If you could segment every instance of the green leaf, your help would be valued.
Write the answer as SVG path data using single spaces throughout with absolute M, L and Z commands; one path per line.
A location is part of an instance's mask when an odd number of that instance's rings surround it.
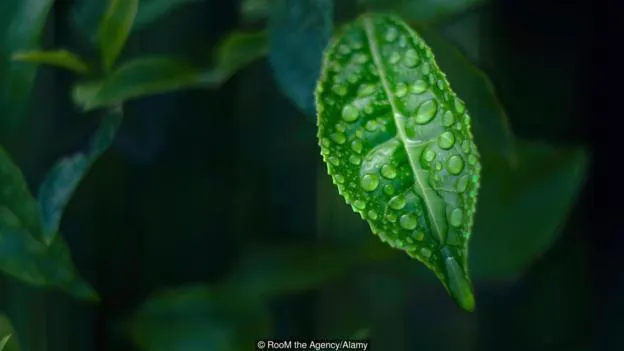
M 75 0 L 71 10 L 71 18 L 72 24 L 77 31 L 84 35 L 90 41 L 95 42 L 98 40 L 97 35 L 98 26 L 106 9 L 108 0 Z M 142 29 L 156 22 L 168 14 L 184 5 L 201 2 L 201 0 L 141 0 L 139 4 L 132 28 L 132 32 Z
M 482 154 L 489 153 L 497 153 L 503 155 L 513 165 L 517 160 L 514 137 L 507 115 L 496 93 L 492 83 L 485 73 L 473 65 L 454 45 L 432 30 L 420 27 L 419 32 L 422 37 L 430 46 L 435 54 L 436 60 L 442 70 L 446 75 L 453 88 L 469 107 L 473 118 L 472 129 L 476 143 Z
M 202 73 L 201 79 L 203 84 L 210 86 L 218 86 L 224 83 L 238 71 L 254 61 L 264 56 L 267 51 L 267 37 L 266 32 L 257 32 L 253 33 L 239 32 L 233 32 L 220 42 L 215 52 L 215 60 L 214 67 L 209 71 Z
M 97 299 L 97 295 L 89 285 L 78 277 L 70 257 L 69 251 L 60 235 L 55 239 L 49 247 L 41 242 L 42 231 L 37 203 L 30 193 L 21 172 L 13 162 L 4 149 L 0 147 L 0 270 L 5 272 L 25 282 L 35 286 L 54 285 L 64 289 L 77 298 L 90 299 Z
M 64 210 L 81 181 L 95 162 L 111 145 L 121 124 L 123 116 L 121 109 L 112 109 L 103 118 L 98 129 L 93 137 L 87 150 L 62 159 L 49 172 L 39 190 L 38 200 L 43 224 L 43 241 L 49 245 L 58 233 L 61 220 Z
M 87 74 L 89 70 L 88 66 L 78 55 L 66 50 L 58 50 L 54 51 L 32 51 L 20 52 L 13 55 L 13 60 L 32 63 L 49 65 L 63 68 L 82 74 Z
M 130 321 L 130 330 L 133 341 L 144 351 L 165 351 L 169 350 L 186 351 L 213 350 L 218 351 L 238 351 L 253 348 L 257 340 L 270 335 L 270 319 L 266 306 L 255 300 L 242 300 L 235 296 L 204 286 L 191 286 L 161 293 L 148 299 L 139 309 Z
M 289 98 L 309 117 L 314 117 L 316 113 L 314 99 L 314 89 L 320 73 L 323 51 L 326 47 L 332 34 L 333 26 L 333 0 L 276 0 L 271 3 L 268 38 L 269 44 L 268 58 L 274 72 L 276 80 L 284 94 Z
M 475 307 L 467 261 L 481 167 L 471 131 L 471 120 L 464 104 L 455 94 L 434 60 L 431 50 L 419 36 L 397 17 L 382 15 L 364 15 L 343 29 L 333 40 L 326 52 L 322 75 L 317 88 L 318 130 L 319 145 L 330 175 L 348 204 L 368 222 L 373 232 L 383 241 L 417 259 L 431 269 L 462 308 L 469 311 Z
M 10 320 L 6 314 L 0 312 L 0 335 L 3 337 L 0 341 L 0 351 L 20 351 L 21 349 L 20 345 L 13 326 Z
M 163 17 L 172 11 L 187 4 L 198 3 L 203 0 L 142 0 L 139 5 L 138 12 L 135 21 L 135 28 L 138 27 L 146 26 L 154 22 Z
M 74 86 L 73 91 L 74 102 L 86 110 L 107 106 L 112 106 L 133 99 L 192 87 L 200 84 L 200 76 L 198 70 L 186 64 L 167 58 L 153 57 L 140 58 L 123 65 L 103 81 L 80 83 Z
M 474 279 L 489 280 L 516 280 L 532 263 L 549 249 L 558 236 L 585 178 L 588 162 L 587 152 L 581 148 L 566 148 L 556 149 L 543 144 L 523 142 L 518 147 L 518 164 L 516 168 L 512 167 L 500 158 L 483 158 L 483 180 L 474 228 L 475 235 L 470 247 L 472 253 L 470 262 Z
M 13 334 L 8 334 L 0 340 L 0 351 L 1 351 L 5 350 L 6 346 L 8 343 L 12 335 Z
M 488 0 L 358 0 L 359 7 L 370 11 L 378 11 L 397 14 L 407 21 L 420 23 L 440 21 L 466 11 L 476 6 L 486 3 Z
M 0 137 L 4 138 L 13 135 L 28 107 L 27 104 L 36 74 L 36 67 L 28 64 L 11 61 L 10 56 L 13 52 L 36 49 L 49 12 L 53 4 L 54 0 L 1 0 L 0 5 L 0 116 Z
M 242 0 L 240 7 L 240 13 L 243 20 L 246 21 L 251 22 L 266 19 L 271 11 L 270 12 L 269 0 Z
M 266 297 L 303 291 L 315 288 L 334 279 L 343 275 L 356 264 L 369 260 L 372 253 L 368 247 L 355 249 L 326 245 L 305 245 L 295 246 L 291 245 L 272 247 L 261 247 L 254 245 L 253 251 L 248 252 L 225 285 L 229 289 L 249 296 Z
M 101 52 L 103 66 L 107 71 L 110 70 L 120 54 L 129 36 L 137 13 L 139 0 L 108 0 L 108 7 L 100 23 L 98 34 L 99 44 Z
M 42 230 L 41 219 L 36 200 L 32 197 L 27 184 L 20 170 L 10 157 L 6 150 L 0 146 L 0 221 L 5 220 L 24 228 L 31 233 L 35 238 L 40 239 Z

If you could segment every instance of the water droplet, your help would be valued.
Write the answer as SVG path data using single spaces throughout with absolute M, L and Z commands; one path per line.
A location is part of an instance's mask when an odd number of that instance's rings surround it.
M 414 216 L 410 214 L 405 214 L 400 217 L 399 221 L 402 228 L 408 230 L 412 230 L 416 228 L 418 224 L 417 218 Z
M 406 47 L 407 43 L 406 37 L 404 36 L 400 36 L 399 41 L 399 46 L 402 48 Z
M 366 204 L 363 200 L 357 199 L 359 200 L 355 200 L 353 204 L 356 209 L 360 210 L 364 210 L 366 208 Z
M 333 85 L 331 89 L 334 93 L 342 97 L 344 97 L 347 93 L 347 89 L 345 86 L 339 85 Z
M 345 180 L 345 178 L 340 174 L 335 174 L 334 177 L 335 181 L 339 184 L 343 184 Z
M 346 141 L 346 137 L 344 134 L 340 133 L 334 133 L 330 135 L 330 138 L 336 143 L 340 145 L 344 144 Z
M 427 90 L 428 84 L 423 80 L 417 80 L 411 87 L 411 92 L 415 94 L 421 94 Z
M 355 132 L 357 138 L 362 139 L 363 139 L 364 135 L 364 130 L 362 128 L 358 128 L 360 129 L 356 130 L 356 134 Z
M 405 54 L 404 58 L 403 59 L 404 65 L 408 67 L 414 67 L 417 65 L 418 61 L 418 55 L 416 51 L 412 49 L 408 49 Z
M 362 152 L 363 146 L 362 141 L 357 139 L 351 143 L 351 148 L 355 153 L 359 154 Z
M 408 244 L 414 244 L 414 240 L 410 237 L 406 237 L 405 239 Z
M 386 195 L 391 196 L 395 193 L 395 190 L 393 186 L 389 184 L 387 184 L 383 186 L 383 191 Z
M 456 155 L 452 155 L 447 159 L 446 166 L 447 170 L 452 174 L 456 175 L 460 173 L 463 169 L 464 165 L 464 161 L 463 160 L 460 156 Z
M 368 59 L 367 55 L 361 53 L 356 55 L 355 54 L 354 61 L 359 64 L 363 64 L 367 62 L 368 60 Z
M 366 130 L 370 131 L 371 132 L 376 130 L 378 125 L 376 121 L 374 120 L 369 120 L 366 124 L 365 126 Z
M 329 163 L 335 166 L 339 166 L 340 165 L 340 161 L 337 157 L 333 156 L 330 156 L 328 159 Z
M 376 220 L 378 217 L 378 216 L 377 212 L 373 210 L 369 210 L 368 213 L 368 219 L 372 220 Z
M 420 231 L 414 234 L 414 238 L 418 241 L 422 241 L 424 238 L 424 232 Z
M 430 71 L 430 65 L 426 62 L 424 62 L 421 67 L 421 73 L 426 76 L 429 75 Z
M 391 165 L 387 164 L 382 166 L 381 171 L 382 176 L 388 179 L 393 179 L 395 178 L 397 174 L 396 169 Z
M 444 88 L 444 84 L 443 80 L 439 79 L 437 81 L 437 86 L 439 90 L 443 91 L 445 90 Z
M 462 146 L 462 151 L 467 154 L 469 154 L 470 153 L 472 148 L 471 149 L 470 141 L 468 140 L 464 140 L 462 143 L 461 148 Z
M 394 65 L 398 63 L 400 61 L 401 57 L 399 53 L 395 51 L 391 53 L 389 60 L 390 63 Z
M 425 247 L 424 247 L 420 249 L 420 253 L 422 257 L 426 259 L 430 258 L 432 253 L 431 250 Z
M 356 155 L 351 155 L 349 158 L 349 162 L 354 165 L 360 165 L 361 161 L 361 157 Z
M 389 27 L 386 32 L 385 35 L 385 40 L 389 42 L 392 42 L 396 40 L 398 36 L 398 32 L 396 28 L 392 27 Z
M 431 148 L 427 148 L 422 154 L 422 158 L 426 163 L 430 163 L 435 159 L 436 155 L 436 154 Z
M 370 84 L 362 84 L 358 89 L 358 96 L 362 97 L 370 95 L 374 93 L 376 88 L 375 87 L 374 85 Z
M 391 208 L 395 210 L 400 210 L 405 207 L 406 203 L 406 200 L 404 196 L 402 195 L 398 195 L 390 199 L 389 203 L 388 203 Z
M 419 124 L 425 124 L 431 121 L 435 115 L 437 111 L 437 103 L 433 100 L 428 100 L 421 104 L 417 110 L 415 118 L 415 122 Z
M 443 116 L 442 119 L 443 126 L 448 127 L 449 127 L 455 122 L 454 117 L 451 111 L 446 111 Z
M 455 138 L 452 132 L 448 131 L 446 131 L 439 136 L 437 142 L 439 147 L 446 150 L 451 148 L 454 144 L 455 142 Z
M 434 166 L 435 170 L 439 171 L 442 170 L 442 163 L 438 161 L 439 162 L 436 162 Z M 433 179 L 435 182 L 439 182 L 441 179 L 439 175 L 437 174 L 435 174 Z
M 359 116 L 359 111 L 355 106 L 351 105 L 347 105 L 343 108 L 342 113 L 342 119 L 348 122 L 352 122 L 357 120 Z
M 395 93 L 396 97 L 400 97 L 398 98 L 404 97 L 407 93 L 407 87 L 404 83 L 400 82 L 398 84 L 397 82 Z
M 349 46 L 343 44 L 341 45 L 340 45 L 338 49 L 340 54 L 347 55 L 351 52 L 351 48 L 350 50 Z
M 372 174 L 367 174 L 363 176 L 361 180 L 360 185 L 365 191 L 370 192 L 376 190 L 379 184 L 379 179 L 376 175 Z
M 463 218 L 463 214 L 464 216 L 462 209 L 458 208 L 452 210 L 449 220 L 450 224 L 455 227 L 459 227 L 461 225 Z
M 468 158 L 468 162 L 470 165 L 474 165 L 476 164 L 478 160 L 477 159 L 474 155 L 470 155 Z
M 467 188 L 468 183 L 469 179 L 469 176 L 466 175 L 458 179 L 456 186 L 457 191 L 462 192 L 464 192 Z
M 397 218 L 395 214 L 391 213 L 387 213 L 385 217 L 387 221 L 391 222 L 392 223 L 396 222 Z
M 344 133 L 346 129 L 346 125 L 344 123 L 338 122 L 335 127 L 336 131 L 340 133 Z
M 327 138 L 322 138 L 321 142 L 322 146 L 327 147 L 329 147 L 331 144 L 330 140 Z
M 462 113 L 465 111 L 465 106 L 464 104 L 459 98 L 455 97 L 454 104 L 456 111 L 461 114 Z

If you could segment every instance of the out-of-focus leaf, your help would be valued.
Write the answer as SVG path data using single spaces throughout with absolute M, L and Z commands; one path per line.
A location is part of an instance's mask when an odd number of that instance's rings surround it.
M 108 0 L 108 7 L 100 23 L 98 36 L 102 62 L 105 69 L 109 70 L 113 65 L 121 53 L 124 46 L 130 34 L 138 10 L 139 0 Z
M 41 220 L 36 201 L 31 195 L 30 191 L 21 171 L 11 158 L 7 151 L 0 146 L 0 222 L 4 221 L 22 227 L 31 233 L 35 238 L 40 239 L 42 230 Z
M 214 67 L 209 71 L 202 73 L 201 79 L 203 84 L 217 86 L 224 83 L 239 70 L 254 61 L 262 57 L 266 54 L 268 45 L 266 32 L 254 32 L 250 33 L 240 32 L 233 32 L 222 41 L 218 45 L 215 52 L 215 60 Z
M 88 65 L 77 55 L 67 50 L 58 50 L 54 51 L 30 51 L 20 52 L 13 55 L 13 60 L 38 64 L 44 64 L 64 68 L 82 74 L 88 73 L 89 69 Z
M 71 21 L 76 30 L 81 32 L 88 39 L 94 42 L 97 40 L 97 27 L 102 18 L 104 12 L 106 8 L 108 0 L 75 0 L 71 12 Z M 188 4 L 201 2 L 203 0 L 141 0 L 139 4 L 131 31 L 133 32 L 148 26 L 175 10 Z
M 364 10 L 394 13 L 401 16 L 405 21 L 418 23 L 435 22 L 463 12 L 475 6 L 483 4 L 488 0 L 359 0 L 358 3 L 360 8 Z
M 38 200 L 41 213 L 43 229 L 42 236 L 45 243 L 50 244 L 58 232 L 63 212 L 79 184 L 95 161 L 110 147 L 122 122 L 123 114 L 120 108 L 113 108 L 104 116 L 98 129 L 93 137 L 87 150 L 62 159 L 49 172 L 39 190 Z
M 23 281 L 36 286 L 53 285 L 61 287 L 76 297 L 86 299 L 97 299 L 97 296 L 90 286 L 78 277 L 70 257 L 69 251 L 61 236 L 57 236 L 56 240 L 48 247 L 40 241 L 42 233 L 37 203 L 28 190 L 26 183 L 20 171 L 4 150 L 0 148 L 0 209 L 0 270 L 5 272 Z
M 206 350 L 217 351 L 240 351 L 254 348 L 258 339 L 266 337 L 271 332 L 270 319 L 267 308 L 257 300 L 248 300 L 204 286 L 192 286 L 157 294 L 146 301 L 135 314 L 129 324 L 132 339 L 144 351 L 202 351 Z
M 513 165 L 516 161 L 515 140 L 506 114 L 496 94 L 493 86 L 487 75 L 472 64 L 454 45 L 432 30 L 425 28 L 417 28 L 418 32 L 430 46 L 441 69 L 445 73 L 452 88 L 464 101 L 472 116 L 472 132 L 476 143 L 481 154 L 500 153 Z
M 299 246 L 256 247 L 246 255 L 225 286 L 232 290 L 251 296 L 265 297 L 303 291 L 315 288 L 344 274 L 357 263 L 361 263 L 374 258 L 374 247 L 363 246 L 357 249 L 350 249 L 340 246 L 318 245 L 312 246 L 311 245 Z
M 314 96 L 314 89 L 320 76 L 323 52 L 327 45 L 332 34 L 333 26 L 333 0 L 274 0 L 271 4 L 268 39 L 269 45 L 268 58 L 274 72 L 276 80 L 284 94 L 289 98 L 309 117 L 315 119 L 316 115 Z
M 12 335 L 13 334 L 8 334 L 0 340 L 0 351 L 6 350 L 5 349 L 5 348 L 9 341 Z
M 29 97 L 36 73 L 36 67 L 30 64 L 12 61 L 10 55 L 18 51 L 36 49 L 49 12 L 54 1 L 50 0 L 1 0 L 0 6 L 0 137 L 5 137 L 14 132 L 25 112 L 27 107 L 27 101 Z
M 250 22 L 260 20 L 267 18 L 270 12 L 269 0 L 242 0 L 240 7 L 240 11 L 242 19 Z
M 177 8 L 187 4 L 199 2 L 203 0 L 141 0 L 139 6 L 135 21 L 135 28 L 148 25 L 156 21 Z
M 73 98 L 75 103 L 87 110 L 113 105 L 144 96 L 174 91 L 195 86 L 200 83 L 200 76 L 197 69 L 185 64 L 168 58 L 154 57 L 148 57 L 134 60 L 122 66 L 103 81 L 80 83 L 73 87 Z
M 506 280 L 515 279 L 525 271 L 533 261 L 545 253 L 555 241 L 564 222 L 583 183 L 588 163 L 588 154 L 583 148 L 567 148 L 555 149 L 542 144 L 524 142 L 520 144 L 518 150 L 518 167 L 513 168 L 500 158 L 492 157 L 482 157 L 483 168 L 482 183 L 470 248 L 471 252 L 470 261 L 471 273 L 476 279 L 487 280 L 493 279 Z
M 14 327 L 9 319 L 4 313 L 0 313 L 0 335 L 2 338 L 0 341 L 0 351 L 20 351 L 20 346 L 17 336 L 16 338 Z

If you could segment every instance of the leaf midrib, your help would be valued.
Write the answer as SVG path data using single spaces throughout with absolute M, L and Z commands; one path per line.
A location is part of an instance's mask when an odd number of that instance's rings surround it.
M 387 74 L 382 63 L 381 57 L 377 43 L 374 36 L 374 27 L 370 18 L 363 18 L 366 36 L 374 63 L 379 73 L 379 75 L 385 94 L 389 101 L 392 110 L 393 118 L 397 127 L 397 133 L 396 137 L 401 141 L 407 155 L 409 162 L 415 181 L 414 185 L 421 189 L 420 194 L 422 196 L 425 206 L 430 217 L 439 241 L 443 242 L 443 235 L 431 203 L 431 199 L 428 197 L 426 189 L 416 166 L 416 162 L 413 158 L 407 147 L 409 140 L 405 133 L 403 120 L 397 117 L 401 115 L 396 105 L 394 99 L 394 95 L 389 86 L 389 83 L 386 77 Z

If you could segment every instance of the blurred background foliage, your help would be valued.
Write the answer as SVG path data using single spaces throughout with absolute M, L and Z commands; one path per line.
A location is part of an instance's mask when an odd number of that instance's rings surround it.
M 622 326 L 624 279 L 610 275 L 615 291 L 599 306 L 594 303 L 599 272 L 593 252 L 586 177 L 592 154 L 584 116 L 576 104 L 580 99 L 580 68 L 585 59 L 583 3 L 529 2 L 470 0 L 140 0 L 3 0 L 0 4 L 0 203 L 0 316 L 0 338 L 10 334 L 5 351 L 141 350 L 152 351 L 252 351 L 258 338 L 369 338 L 372 350 L 620 350 L 624 345 L 616 333 Z M 429 43 L 455 91 L 464 99 L 474 119 L 474 132 L 483 160 L 483 178 L 470 253 L 470 267 L 476 289 L 477 309 L 471 315 L 458 309 L 439 282 L 419 263 L 383 245 L 341 199 L 326 173 L 317 148 L 312 92 L 320 70 L 322 50 L 336 27 L 365 11 L 394 12 L 410 23 Z

